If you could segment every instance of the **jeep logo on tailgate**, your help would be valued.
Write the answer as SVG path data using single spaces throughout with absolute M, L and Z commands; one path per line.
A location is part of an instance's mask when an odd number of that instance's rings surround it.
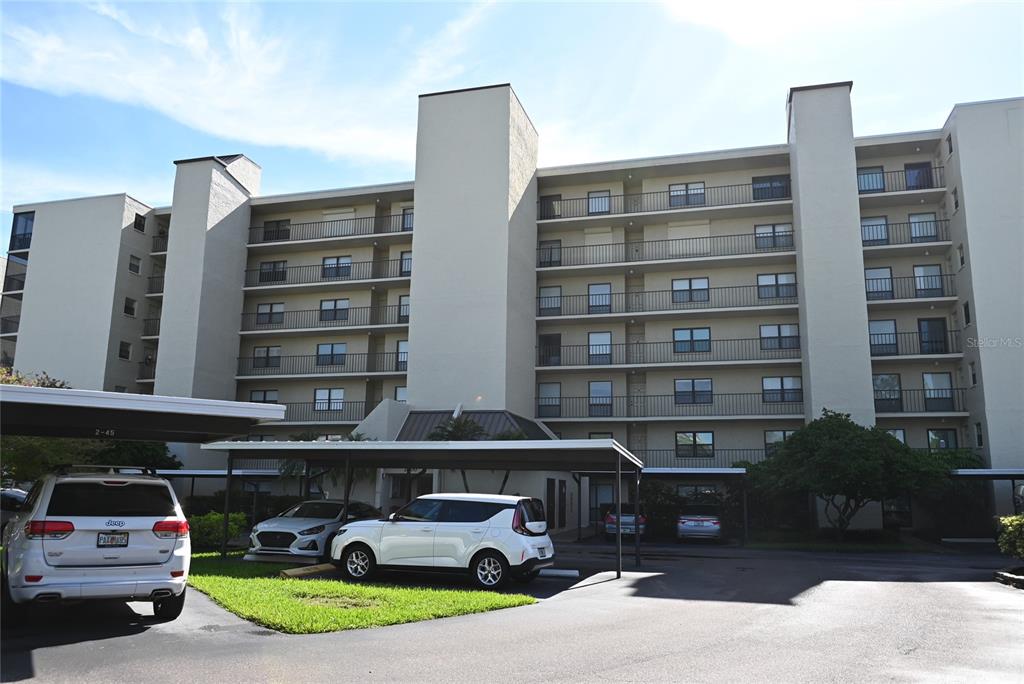
M 121 520 L 109 520 L 105 523 L 107 527 L 125 527 L 125 522 Z

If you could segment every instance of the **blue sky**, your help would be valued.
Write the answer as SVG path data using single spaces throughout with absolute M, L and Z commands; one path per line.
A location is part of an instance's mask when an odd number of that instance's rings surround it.
M 828 2 L 777 2 L 399 4 L 307 3 L 2 3 L 2 65 L 0 75 L 0 243 L 6 249 L 13 203 L 125 191 L 154 206 L 170 203 L 175 158 L 244 152 L 262 166 L 264 194 L 412 179 L 418 93 L 510 81 L 541 134 L 541 165 L 569 163 L 785 142 L 785 92 L 794 85 L 853 79 L 854 124 L 857 135 L 941 127 L 953 103 L 1024 95 L 1024 2 L 983 3 L 953 0 Z

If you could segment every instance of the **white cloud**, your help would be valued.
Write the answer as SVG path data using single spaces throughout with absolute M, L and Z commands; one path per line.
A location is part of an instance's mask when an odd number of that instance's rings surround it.
M 0 199 L 0 210 L 8 212 L 16 205 L 34 202 L 128 192 L 134 198 L 150 206 L 165 206 L 170 204 L 174 181 L 173 169 L 165 175 L 148 177 L 123 176 L 108 174 L 53 170 L 36 164 L 6 161 L 0 173 L 2 192 Z

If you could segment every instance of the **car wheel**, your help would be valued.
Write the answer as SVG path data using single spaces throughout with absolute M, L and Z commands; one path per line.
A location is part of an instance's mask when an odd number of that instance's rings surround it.
M 157 600 L 153 604 L 155 618 L 156 617 L 163 620 L 173 620 L 179 617 L 183 609 L 186 594 L 186 590 L 184 589 L 179 595 Z
M 371 576 L 375 570 L 376 564 L 372 551 L 366 546 L 362 544 L 354 544 L 343 550 L 341 558 L 341 569 L 346 578 L 353 581 L 361 581 Z
M 541 570 L 534 570 L 532 571 L 515 575 L 513 579 L 517 582 L 523 584 L 527 584 L 531 582 L 539 576 Z
M 500 553 L 493 551 L 486 551 L 477 555 L 472 561 L 470 569 L 471 579 L 479 588 L 488 589 L 496 589 L 502 586 L 506 581 L 510 572 L 508 563 Z

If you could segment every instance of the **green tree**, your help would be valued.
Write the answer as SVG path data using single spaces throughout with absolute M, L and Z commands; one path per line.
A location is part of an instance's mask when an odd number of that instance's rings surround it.
M 487 435 L 485 429 L 469 415 L 461 415 L 455 418 L 449 418 L 434 428 L 427 436 L 427 440 L 432 441 L 476 441 Z
M 907 492 L 917 495 L 932 495 L 948 483 L 949 470 L 962 464 L 963 453 L 921 452 L 909 448 L 883 429 L 876 426 L 869 428 L 857 424 L 846 414 L 825 409 L 820 417 L 797 431 L 769 458 L 748 470 L 754 487 L 769 494 L 806 493 L 823 499 L 825 518 L 842 539 L 855 515 L 869 503 L 897 497 Z

